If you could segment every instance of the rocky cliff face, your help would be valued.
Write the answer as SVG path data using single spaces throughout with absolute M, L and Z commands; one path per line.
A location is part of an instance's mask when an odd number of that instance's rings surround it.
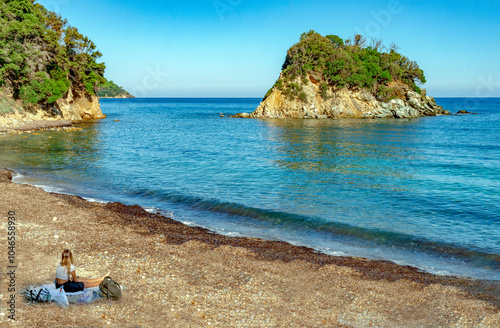
M 310 76 L 308 82 L 298 79 L 294 82 L 300 85 L 304 93 L 300 99 L 296 97 L 292 99 L 283 94 L 278 87 L 273 87 L 270 93 L 253 113 L 239 113 L 234 117 L 250 118 L 410 118 L 422 116 L 449 115 L 448 111 L 437 105 L 434 99 L 426 95 L 425 88 L 420 94 L 411 90 L 401 82 L 391 82 L 388 86 L 390 91 L 389 96 L 390 100 L 386 101 L 377 100 L 368 90 L 350 90 L 346 89 L 334 90 L 320 90 L 321 82 Z
M 54 108 L 57 115 L 66 120 L 77 121 L 97 119 L 101 119 L 106 117 L 101 111 L 98 97 L 94 95 L 91 96 L 83 93 L 76 92 L 70 89 L 66 97 L 58 99 Z
M 106 116 L 101 111 L 98 97 L 76 92 L 70 89 L 65 97 L 57 100 L 50 109 L 35 106 L 31 106 L 27 108 L 18 100 L 14 100 L 11 93 L 4 91 L 0 91 L 0 126 L 16 126 L 27 122 L 45 120 L 43 121 L 62 120 L 77 122 L 105 118 Z

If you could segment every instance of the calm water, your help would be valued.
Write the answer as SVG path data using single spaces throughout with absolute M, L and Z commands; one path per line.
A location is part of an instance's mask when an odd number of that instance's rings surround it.
M 453 112 L 466 109 L 479 115 L 433 117 L 399 120 L 260 120 L 220 118 L 218 113 L 231 114 L 244 111 L 249 112 L 258 106 L 259 99 L 137 99 L 101 100 L 101 105 L 108 118 L 79 132 L 44 132 L 39 135 L 15 136 L 0 136 L 0 164 L 21 173 L 15 180 L 42 186 L 49 190 L 75 194 L 102 201 L 119 201 L 158 210 L 180 221 L 206 227 L 224 234 L 254 236 L 311 246 L 326 253 L 384 259 L 415 266 L 436 273 L 461 275 L 487 279 L 500 279 L 500 99 L 442 99 L 437 102 Z

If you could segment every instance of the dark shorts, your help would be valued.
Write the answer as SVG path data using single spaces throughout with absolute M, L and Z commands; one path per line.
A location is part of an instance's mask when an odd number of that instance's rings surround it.
M 73 292 L 83 291 L 84 289 L 84 283 L 80 282 L 76 282 L 68 280 L 68 281 L 61 285 L 57 283 L 56 284 L 56 288 L 60 288 L 62 285 L 64 290 L 66 292 L 72 293 Z

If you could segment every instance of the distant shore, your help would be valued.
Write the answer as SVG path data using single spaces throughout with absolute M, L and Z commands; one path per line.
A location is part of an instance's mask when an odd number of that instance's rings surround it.
M 99 326 L 192 326 L 236 327 L 245 326 L 266 327 L 275 326 L 330 327 L 390 326 L 405 327 L 426 326 L 455 327 L 500 326 L 500 283 L 456 277 L 439 276 L 423 272 L 415 268 L 360 258 L 331 256 L 284 242 L 247 238 L 222 236 L 201 228 L 188 226 L 158 214 L 149 213 L 138 206 L 128 206 L 118 203 L 92 203 L 79 197 L 45 192 L 41 188 L 11 183 L 12 172 L 0 169 L 0 207 L 6 212 L 15 212 L 17 233 L 16 243 L 17 279 L 17 323 L 27 326 L 80 327 Z M 26 285 L 51 283 L 60 251 L 70 247 L 75 254 L 77 271 L 80 276 L 98 276 L 111 269 L 111 276 L 125 286 L 124 298 L 117 303 L 104 301 L 87 306 L 75 305 L 71 315 L 55 305 L 27 305 L 19 294 Z M 1 292 L 4 300 L 8 293 L 3 283 Z M 0 322 L 8 321 L 7 316 L 0 316 Z M 4 219 L 3 232 L 7 231 Z M 2 241 L 6 243 L 5 232 Z
M 128 94 L 121 94 L 123 95 L 113 96 L 99 96 L 100 99 L 129 99 L 136 98 L 135 96 Z

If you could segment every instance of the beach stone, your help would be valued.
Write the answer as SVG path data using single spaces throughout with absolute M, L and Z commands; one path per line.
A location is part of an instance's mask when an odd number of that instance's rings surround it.
M 8 170 L 9 169 L 4 169 L 0 168 L 0 181 L 7 182 L 8 182 L 12 180 L 12 171 Z

